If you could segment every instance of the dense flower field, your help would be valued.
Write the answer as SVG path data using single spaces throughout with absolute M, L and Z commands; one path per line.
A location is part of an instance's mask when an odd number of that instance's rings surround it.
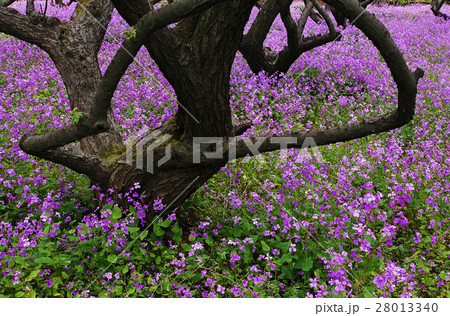
M 386 24 L 411 67 L 421 67 L 426 73 L 418 87 L 417 109 L 414 121 L 395 131 L 313 150 L 289 150 L 230 163 L 195 194 L 174 214 L 163 214 L 146 232 L 139 231 L 146 209 L 133 189 L 127 197 L 134 205 L 125 211 L 100 194 L 101 207 L 93 203 L 95 187 L 91 187 L 87 178 L 56 165 L 27 156 L 18 147 L 19 138 L 26 132 L 51 130 L 64 125 L 78 115 L 69 109 L 63 84 L 51 60 L 40 49 L 0 33 L 0 295 L 7 297 L 277 297 L 450 297 L 450 47 L 450 22 L 434 17 L 427 5 L 411 5 L 406 7 L 373 6 L 368 9 Z M 343 33 L 342 39 L 303 55 L 286 75 L 277 82 L 263 74 L 253 75 L 241 56 L 237 56 L 231 81 L 233 118 L 237 121 L 250 117 L 255 125 L 246 133 L 263 136 L 282 130 L 334 126 L 385 113 L 396 106 L 396 89 L 388 70 L 378 52 L 359 30 L 350 25 Z M 124 137 L 128 138 L 145 126 L 158 126 L 173 116 L 177 109 L 173 90 L 143 49 L 122 80 L 114 98 L 114 112 Z M 98 58 L 103 71 L 129 27 L 115 13 Z M 273 49 L 280 49 L 287 41 L 281 21 L 277 20 L 266 44 Z M 50 7 L 49 14 L 68 18 L 73 7 L 66 9 Z M 307 22 L 309 31 L 315 33 L 323 31 L 325 26 Z M 172 201 L 157 200 L 154 205 L 161 210 Z M 441 11 L 450 14 L 448 4 Z

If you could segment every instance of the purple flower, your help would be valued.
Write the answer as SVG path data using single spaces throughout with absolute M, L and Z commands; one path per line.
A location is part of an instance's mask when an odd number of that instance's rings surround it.
M 212 287 L 216 284 L 214 283 L 217 283 L 217 281 L 209 278 L 208 277 L 205 283 L 205 286 Z
M 234 267 L 234 262 L 237 261 L 238 261 L 242 258 L 236 253 L 232 253 L 230 254 L 231 258 L 232 267 Z
M 296 245 L 294 244 L 290 244 L 289 251 L 290 252 L 294 252 L 298 249 L 296 249 Z
M 386 279 L 382 276 L 376 276 L 373 281 L 373 283 L 377 285 L 379 287 L 377 288 L 383 289 L 385 287 L 386 283 Z
M 309 278 L 310 283 L 309 286 L 313 288 L 317 288 L 318 286 L 318 279 L 316 278 Z
M 227 289 L 219 284 L 217 287 L 217 292 L 222 293 L 220 294 L 224 294 L 225 293 L 225 289 Z
M 414 237 L 413 238 L 414 243 L 418 244 L 419 243 L 421 242 L 421 238 L 422 238 L 421 234 L 418 232 L 416 232 L 416 236 Z
M 162 204 L 162 200 L 161 198 L 157 198 L 156 200 L 155 198 L 153 205 L 153 209 L 157 211 L 160 211 L 164 209 L 164 205 Z
M 364 186 L 365 189 L 370 190 L 374 188 L 372 182 L 367 182 Z

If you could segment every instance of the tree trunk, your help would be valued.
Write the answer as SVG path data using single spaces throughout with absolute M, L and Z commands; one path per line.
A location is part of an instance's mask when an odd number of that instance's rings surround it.
M 85 3 L 84 6 L 91 10 L 89 14 L 81 5 L 76 8 L 72 20 L 78 22 L 67 24 L 61 27 L 59 39 L 59 49 L 52 48 L 49 52 L 61 76 L 66 88 L 70 105 L 72 110 L 76 108 L 83 113 L 88 113 L 98 86 L 101 80 L 101 72 L 99 67 L 97 55 L 105 33 L 105 29 L 109 23 L 112 13 L 113 8 L 109 1 L 101 0 L 94 0 L 90 5 Z M 98 155 L 102 150 L 122 143 L 112 111 L 108 112 L 108 121 L 110 124 L 110 128 L 107 132 L 88 137 L 81 140 L 81 149 L 90 154 Z M 85 24 L 89 24 L 90 28 L 84 27 L 80 33 L 81 26 Z
M 170 168 L 156 168 L 154 174 L 144 171 L 148 167 L 144 163 L 144 170 L 136 169 L 136 157 L 133 157 L 133 165 L 127 163 L 125 155 L 118 161 L 110 174 L 108 183 L 110 187 L 117 187 L 118 192 L 126 193 L 136 182 L 140 182 L 141 191 L 145 192 L 146 200 L 151 206 L 154 199 L 161 197 L 166 207 L 173 208 L 179 205 L 225 165 L 226 160 L 219 160 L 206 166 L 193 164 L 192 147 L 193 137 L 218 137 L 229 138 L 233 133 L 230 105 L 229 84 L 232 65 L 247 21 L 255 1 L 235 0 L 218 4 L 202 13 L 180 21 L 172 32 L 164 29 L 153 34 L 145 44 L 150 54 L 176 91 L 179 108 L 175 118 L 165 126 L 158 129 L 161 135 L 171 135 L 171 145 L 177 146 L 182 158 L 172 155 Z M 120 14 L 132 25 L 149 9 L 147 1 L 113 1 Z M 151 220 L 155 212 L 152 208 L 147 217 L 147 223 Z M 165 153 L 159 153 L 154 156 L 155 162 Z M 133 152 L 137 151 L 135 145 Z M 144 152 L 144 162 L 146 157 Z
M 25 152 L 63 165 L 86 175 L 104 189 L 116 188 L 117 194 L 122 194 L 118 202 L 126 206 L 128 200 L 124 195 L 138 182 L 149 206 L 146 221 L 149 225 L 156 213 L 152 206 L 155 198 L 162 198 L 167 210 L 178 206 L 231 159 L 228 154 L 234 151 L 234 158 L 256 154 L 246 146 L 251 139 L 235 140 L 231 138 L 242 126 L 233 128 L 230 108 L 229 83 L 232 65 L 255 0 L 209 0 L 175 1 L 172 5 L 150 12 L 148 0 L 112 0 L 119 12 L 136 31 L 136 38 L 125 40 L 102 78 L 98 67 L 97 54 L 111 15 L 109 0 L 87 0 L 78 4 L 73 17 L 69 23 L 40 16 L 31 7 L 29 16 L 23 16 L 14 10 L 0 7 L 0 30 L 39 46 L 49 53 L 59 71 L 66 86 L 72 109 L 76 107 L 84 113 L 79 122 L 43 135 L 23 135 L 19 145 Z M 314 137 L 317 144 L 322 145 L 354 139 L 400 127 L 413 119 L 418 80 L 424 74 L 421 69 L 411 72 L 388 32 L 376 18 L 363 10 L 360 5 L 349 0 L 327 0 L 348 17 L 355 20 L 355 25 L 364 32 L 380 51 L 391 71 L 399 91 L 398 108 L 392 113 L 362 122 L 330 129 L 306 131 L 290 131 L 267 138 L 260 147 L 260 153 L 279 149 L 278 137 L 294 138 L 298 142 L 289 144 L 288 148 L 300 148 L 307 137 Z M 165 76 L 176 91 L 179 107 L 176 117 L 168 123 L 145 134 L 133 144 L 123 145 L 111 114 L 111 100 L 118 83 L 143 43 Z M 274 69 L 293 62 L 298 54 L 335 39 L 338 34 L 325 10 L 312 0 L 296 24 L 288 10 L 292 0 L 275 1 L 267 0 L 260 12 L 279 4 L 278 10 L 288 32 L 288 45 L 278 56 Z M 330 33 L 305 39 L 300 36 L 313 5 L 324 18 Z M 251 29 L 249 33 L 259 35 L 247 37 L 260 50 L 272 22 L 273 14 L 263 15 L 258 20 L 268 20 L 261 25 L 262 33 Z M 200 149 L 196 141 L 200 137 L 216 137 L 215 142 Z M 82 149 L 70 144 L 81 139 Z M 180 22 L 172 29 L 164 27 L 176 21 Z M 264 56 L 263 65 L 267 63 Z

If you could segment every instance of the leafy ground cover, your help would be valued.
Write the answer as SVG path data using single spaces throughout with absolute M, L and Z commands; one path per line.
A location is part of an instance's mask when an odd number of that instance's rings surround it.
M 134 205 L 125 211 L 91 187 L 87 178 L 56 165 L 30 157 L 19 150 L 18 142 L 23 133 L 34 130 L 45 131 L 59 127 L 78 117 L 77 111 L 69 109 L 61 79 L 48 56 L 37 48 L 0 33 L 0 139 L 0 294 L 5 297 L 379 297 L 450 297 L 450 140 L 450 22 L 435 18 L 425 4 L 396 7 L 383 5 L 370 8 L 388 27 L 410 65 L 427 70 L 418 87 L 417 113 L 413 122 L 395 131 L 313 150 L 290 150 L 232 162 L 189 199 L 176 214 L 162 214 L 147 231 L 141 229 L 146 207 L 140 203 L 136 188 L 124 197 Z M 277 81 L 262 74 L 253 75 L 242 58 L 237 56 L 232 75 L 232 108 L 235 121 L 249 117 L 256 124 L 246 134 L 265 136 L 281 130 L 332 126 L 381 114 L 395 108 L 396 88 L 377 50 L 355 27 L 344 30 L 342 39 L 303 55 L 286 75 Z M 174 92 L 151 60 L 142 51 L 121 82 L 114 99 L 114 111 L 124 137 L 128 138 L 144 126 L 158 126 L 175 114 Z M 104 69 L 129 27 L 115 14 L 99 56 L 100 65 Z M 281 21 L 277 20 L 266 44 L 278 51 L 287 42 Z M 49 14 L 69 17 L 71 9 L 49 8 Z M 310 32 L 320 32 L 326 26 L 310 23 Z M 154 205 L 162 211 L 170 201 L 157 200 Z M 94 195 L 101 199 L 100 207 L 93 202 Z M 442 12 L 450 12 L 447 5 Z

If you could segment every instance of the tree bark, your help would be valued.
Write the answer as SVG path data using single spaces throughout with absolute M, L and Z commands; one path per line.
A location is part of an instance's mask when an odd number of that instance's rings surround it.
M 335 29 L 334 26 L 325 10 L 318 4 L 316 0 L 305 0 L 305 7 L 299 20 L 295 22 L 290 13 L 290 6 L 293 0 L 266 0 L 263 4 L 258 14 L 249 31 L 245 36 L 242 41 L 239 49 L 252 71 L 256 74 L 263 70 L 269 75 L 273 75 L 276 73 L 287 73 L 292 65 L 303 53 L 330 42 L 339 39 L 340 35 Z M 287 31 L 288 43 L 278 54 L 263 46 L 264 41 L 271 26 L 278 14 L 280 14 L 282 21 L 285 26 Z M 304 38 L 303 35 L 307 20 L 314 14 L 313 10 L 314 6 L 320 14 L 326 21 L 329 31 L 328 33 L 323 35 L 311 36 Z
M 178 205 L 194 192 L 224 165 L 226 161 L 217 161 L 207 166 L 195 165 L 186 165 L 186 160 L 192 160 L 192 137 L 231 137 L 234 132 L 231 117 L 229 89 L 229 81 L 232 67 L 245 25 L 255 1 L 241 0 L 233 0 L 218 4 L 201 13 L 180 21 L 174 30 L 164 29 L 152 34 L 145 43 L 146 48 L 176 92 L 179 106 L 175 119 L 161 129 L 162 134 L 171 136 L 173 140 L 181 149 L 184 158 L 177 166 L 177 156 L 172 156 L 173 168 L 158 169 L 153 175 L 126 164 L 125 159 L 121 159 L 111 174 L 109 184 L 117 186 L 119 191 L 125 192 L 139 179 L 142 191 L 145 191 L 149 201 L 162 196 L 166 205 L 175 201 L 172 208 Z M 130 25 L 134 25 L 141 16 L 150 9 L 145 1 L 113 1 L 115 7 Z M 148 219 L 153 216 L 150 212 Z
M 438 17 L 440 17 L 446 20 L 450 20 L 450 16 L 447 15 L 441 12 L 440 11 L 446 0 L 432 0 L 432 5 L 431 9 L 434 15 Z
M 60 74 L 67 91 L 69 103 L 72 110 L 76 108 L 85 114 L 89 112 L 92 101 L 101 78 L 101 74 L 97 57 L 106 29 L 111 18 L 113 8 L 109 0 L 89 0 L 77 5 L 74 13 L 70 21 L 64 22 L 52 17 L 47 17 L 39 14 L 28 6 L 27 15 L 23 15 L 10 8 L 0 8 L 0 31 L 7 33 L 27 42 L 37 45 L 49 54 Z M 88 154 L 98 155 L 103 149 L 123 143 L 120 136 L 111 111 L 108 112 L 108 120 L 110 127 L 108 131 L 81 139 L 81 149 Z
M 19 146 L 26 152 L 66 166 L 89 177 L 103 188 L 116 188 L 116 194 L 122 194 L 121 205 L 128 202 L 123 197 L 136 182 L 140 182 L 140 191 L 145 194 L 145 202 L 150 205 L 146 221 L 149 225 L 156 211 L 152 208 L 154 198 L 162 198 L 166 208 L 172 209 L 178 206 L 233 157 L 241 157 L 258 154 L 247 149 L 248 138 L 236 142 L 233 136 L 248 129 L 249 121 L 233 127 L 230 108 L 229 83 L 233 62 L 243 36 L 243 29 L 257 0 L 194 0 L 174 1 L 169 5 L 153 11 L 147 0 L 112 0 L 118 11 L 136 31 L 136 37 L 124 41 L 123 46 L 116 54 L 103 77 L 101 77 L 96 56 L 112 12 L 108 0 L 87 0 L 79 3 L 71 21 L 63 22 L 34 13 L 24 16 L 11 9 L 0 7 L 0 30 L 39 46 L 48 52 L 60 72 L 67 89 L 72 108 L 77 107 L 85 114 L 78 123 L 45 135 L 23 135 Z M 147 133 L 130 145 L 123 145 L 112 118 L 110 103 L 118 83 L 143 43 L 176 92 L 179 108 L 175 118 L 168 123 Z M 301 147 L 301 142 L 307 137 L 313 137 L 318 145 L 350 140 L 400 127 L 410 121 L 414 114 L 417 81 L 424 74 L 420 69 L 412 73 L 385 28 L 377 19 L 351 0 L 325 0 L 351 19 L 356 19 L 355 25 L 371 39 L 384 57 L 391 71 L 399 91 L 398 108 L 393 113 L 361 123 L 332 129 L 306 132 L 290 131 L 278 136 L 289 136 L 298 143 L 288 147 Z M 250 43 L 259 55 L 264 50 L 262 44 L 275 17 L 279 12 L 288 32 L 288 45 L 279 55 L 277 61 L 269 65 L 273 71 L 287 71 L 301 52 L 330 41 L 338 35 L 325 11 L 318 7 L 316 0 L 312 0 L 298 22 L 294 21 L 289 10 L 290 0 L 275 1 L 267 0 L 243 43 Z M 301 38 L 304 26 L 313 6 L 323 15 L 331 33 L 306 39 Z M 217 137 L 221 142 L 197 149 L 195 141 L 199 137 Z M 270 138 L 261 144 L 260 153 L 279 149 L 273 142 L 274 138 Z M 81 138 L 82 149 L 70 144 Z M 266 68 L 268 62 L 266 56 L 260 63 Z M 178 20 L 175 28 L 164 27 Z M 169 160 L 167 148 L 171 155 Z

